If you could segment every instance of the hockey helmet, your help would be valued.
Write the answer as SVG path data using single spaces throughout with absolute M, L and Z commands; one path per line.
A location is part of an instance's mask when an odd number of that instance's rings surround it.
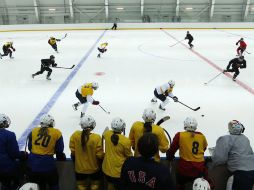
M 240 37 L 240 41 L 243 41 L 245 39 L 241 38 Z
M 143 113 L 142 117 L 145 122 L 152 122 L 153 123 L 154 122 L 156 118 L 156 114 L 154 110 L 150 108 L 146 108 Z
M 169 84 L 171 88 L 173 88 L 175 84 L 175 81 L 173 80 L 169 80 L 168 83 Z
M 97 90 L 99 87 L 98 83 L 96 82 L 92 82 L 92 88 L 95 90 Z
M 121 118 L 117 117 L 113 119 L 111 123 L 111 129 L 115 132 L 120 133 L 124 131 L 126 126 L 125 122 L 121 119 Z
M 49 114 L 46 114 L 42 115 L 42 116 L 40 120 L 40 123 L 41 127 L 54 127 L 55 126 L 55 122 L 54 118 L 50 115 Z
M 27 183 L 23 185 L 19 190 L 39 190 L 39 186 L 37 184 L 33 183 Z
M 80 125 L 82 129 L 88 129 L 86 128 L 94 129 L 96 125 L 96 123 L 93 117 L 89 115 L 82 117 L 80 121 Z
M 4 114 L 0 114 L 0 128 L 8 128 L 11 123 L 11 122 L 10 118 L 6 115 Z
M 240 56 L 239 59 L 242 60 L 244 59 L 244 56 Z
M 55 57 L 56 56 L 52 55 L 51 54 L 50 59 L 55 59 Z
M 202 178 L 198 178 L 194 180 L 193 185 L 193 190 L 210 190 L 210 186 L 207 180 L 206 180 Z
M 187 131 L 194 132 L 197 128 L 198 123 L 197 122 L 195 118 L 193 117 L 187 117 L 184 122 L 184 129 Z
M 228 129 L 230 134 L 233 135 L 239 135 L 244 132 L 245 128 L 240 122 L 236 120 L 233 120 L 229 122 L 228 125 Z

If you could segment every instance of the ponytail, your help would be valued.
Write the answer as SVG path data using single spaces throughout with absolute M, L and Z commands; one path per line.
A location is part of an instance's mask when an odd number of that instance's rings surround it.
M 87 129 L 83 129 L 81 136 L 81 145 L 84 152 L 85 150 L 85 148 L 88 141 L 89 140 L 90 130 L 89 128 L 85 128 Z
M 144 125 L 144 133 L 147 133 L 152 132 L 152 122 L 145 122 Z
M 117 134 L 119 133 L 114 132 L 111 136 L 111 142 L 116 146 L 117 145 L 119 140 L 119 136 Z
M 48 134 L 48 127 L 42 127 L 39 129 L 39 133 L 38 134 L 43 136 L 47 136 Z

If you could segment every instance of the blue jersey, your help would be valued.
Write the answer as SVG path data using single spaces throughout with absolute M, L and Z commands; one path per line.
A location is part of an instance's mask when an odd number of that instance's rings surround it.
M 15 133 L 9 131 L 4 128 L 0 128 L 0 173 L 5 172 L 9 172 L 15 170 L 16 166 L 16 164 L 15 159 L 19 158 L 20 154 L 18 144 L 17 142 Z
M 56 169 L 56 166 L 54 158 L 54 154 L 62 154 L 64 149 L 64 145 L 63 138 L 59 130 L 58 130 L 54 128 L 48 128 L 48 134 L 44 136 L 43 136 L 39 134 L 39 128 L 38 127 L 33 129 L 28 138 L 29 138 L 28 144 L 28 148 L 30 152 L 28 159 L 28 165 L 32 172 L 43 172 L 50 171 Z

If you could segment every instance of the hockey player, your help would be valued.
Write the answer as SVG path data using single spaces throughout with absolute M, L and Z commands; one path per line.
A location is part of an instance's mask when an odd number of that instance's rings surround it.
M 192 43 L 192 41 L 195 39 L 193 37 L 189 32 L 188 30 L 185 38 L 185 39 L 189 40 L 188 43 L 190 47 L 190 49 L 194 47 Z
M 97 82 L 94 82 L 90 83 L 85 83 L 77 89 L 75 94 L 79 101 L 79 102 L 76 103 L 72 105 L 73 108 L 76 112 L 78 108 L 81 104 L 84 104 L 83 108 L 81 112 L 81 116 L 79 117 L 83 117 L 84 116 L 90 102 L 91 103 L 94 105 L 99 105 L 100 102 L 93 99 L 92 96 L 94 92 L 94 90 L 97 90 L 99 86 Z
M 180 159 L 177 168 L 177 173 L 176 177 L 177 185 L 177 190 L 184 190 L 185 184 L 189 182 L 193 182 L 197 177 L 203 177 L 207 180 L 208 174 L 207 168 L 205 166 L 204 153 L 207 147 L 207 141 L 205 136 L 201 133 L 196 131 L 198 123 L 195 118 L 191 117 L 187 117 L 184 122 L 184 132 L 178 132 L 174 137 L 171 145 L 167 153 L 167 159 L 172 161 L 177 150 L 179 150 Z
M 41 59 L 41 70 L 37 72 L 34 74 L 32 74 L 32 78 L 33 78 L 37 75 L 39 75 L 43 73 L 44 71 L 48 71 L 48 73 L 46 77 L 47 80 L 51 80 L 50 76 L 52 72 L 52 68 L 51 70 L 50 66 L 55 67 L 57 66 L 57 63 L 55 63 L 55 56 L 53 55 L 51 55 L 49 59 Z
M 134 156 L 140 156 L 140 154 L 137 147 L 138 141 L 141 136 L 146 133 L 153 133 L 158 137 L 159 141 L 159 150 L 163 153 L 164 153 L 168 150 L 169 146 L 169 142 L 164 132 L 163 128 L 153 123 L 156 119 L 156 113 L 150 108 L 146 108 L 143 113 L 142 118 L 144 121 L 145 122 L 138 121 L 134 123 L 133 124 L 130 131 L 129 136 L 129 138 L 131 142 L 131 144 L 134 150 Z M 155 161 L 160 161 L 160 159 L 159 152 L 157 152 L 154 157 Z
M 97 56 L 99 59 L 101 56 L 101 52 L 103 54 L 104 53 L 108 50 L 105 48 L 109 45 L 108 44 L 107 42 L 103 43 L 99 46 L 101 47 L 98 47 L 99 54 Z
M 240 56 L 241 56 L 246 49 L 247 45 L 244 41 L 244 40 L 242 37 L 236 44 L 236 45 L 240 44 L 238 48 L 237 49 L 237 55 Z
M 113 130 L 108 130 L 104 132 L 103 137 L 105 140 L 105 155 L 103 160 L 102 169 L 102 170 L 105 175 L 108 182 L 108 190 L 123 190 L 125 189 L 122 183 L 122 181 L 120 177 L 121 175 L 121 169 L 124 162 L 128 157 L 132 156 L 130 140 L 122 134 L 125 130 L 126 125 L 124 121 L 120 118 L 117 117 L 112 120 L 111 125 L 111 129 Z
M 155 134 L 151 133 L 145 133 L 138 141 L 137 146 L 139 153 L 142 155 L 138 157 L 131 157 L 127 158 L 122 167 L 121 174 L 121 178 L 124 182 L 124 186 L 129 190 L 176 190 L 174 182 L 171 175 L 170 169 L 162 163 L 159 163 L 154 160 L 154 156 L 156 155 L 159 150 L 159 139 Z
M 233 188 L 231 189 L 238 190 L 252 190 L 254 183 L 254 154 L 252 149 L 250 143 L 249 139 L 243 134 L 245 129 L 243 125 L 238 120 L 233 120 L 228 123 L 228 128 L 229 134 L 222 136 L 217 139 L 215 148 L 212 157 L 212 166 L 210 167 L 215 167 L 219 165 L 226 164 L 227 168 L 233 176 Z
M 88 189 L 95 190 L 99 190 L 100 180 L 102 176 L 100 171 L 102 160 L 104 155 L 102 145 L 102 140 L 101 136 L 92 132 L 96 125 L 96 123 L 93 117 L 88 115 L 81 118 L 80 123 L 82 131 L 78 131 L 74 132 L 70 138 L 70 142 L 69 146 L 71 151 L 71 157 L 75 164 L 76 188 L 78 190 L 83 190 Z M 90 178 L 90 183 L 88 182 Z
M 48 44 L 51 45 L 51 46 L 58 54 L 57 43 L 55 42 L 60 41 L 61 41 L 61 39 L 57 39 L 53 37 L 50 37 L 49 41 L 48 39 Z
M 223 73 L 228 72 L 234 72 L 233 79 L 232 77 L 233 81 L 235 81 L 237 76 L 238 76 L 240 72 L 239 73 L 239 68 L 241 69 L 246 68 L 246 59 L 245 61 L 244 56 L 240 56 L 240 57 L 232 59 L 229 63 L 226 69 L 226 70 L 223 71 Z
M 13 42 L 6 42 L 3 46 L 2 48 L 4 53 L 5 54 L 0 54 L 0 56 L 1 60 L 3 56 L 8 56 L 8 54 L 11 59 L 15 58 L 13 57 L 12 56 L 12 52 L 17 50 L 13 47 Z
M 51 190 L 59 190 L 58 179 L 58 174 L 54 158 L 55 153 L 58 161 L 65 161 L 67 156 L 63 153 L 64 149 L 64 144 L 62 134 L 58 129 L 54 128 L 55 124 L 54 118 L 48 114 L 44 114 L 40 120 L 40 126 L 34 128 L 31 132 L 28 137 L 28 148 L 30 152 L 28 160 L 28 166 L 30 170 L 30 182 L 39 184 L 40 189 L 46 189 L 46 184 L 48 184 Z
M 18 174 L 17 164 L 15 160 L 15 159 L 19 158 L 20 154 L 18 144 L 17 142 L 15 133 L 12 132 L 6 129 L 10 126 L 11 122 L 8 116 L 4 114 L 0 114 L 0 183 L 2 184 L 0 189 L 3 190 L 16 190 L 18 186 L 18 181 L 19 181 L 17 172 Z
M 37 184 L 33 183 L 27 183 L 23 185 L 19 190 L 39 190 L 39 186 Z
M 177 97 L 173 95 L 172 90 L 173 92 L 173 88 L 175 84 L 175 81 L 171 80 L 169 82 L 155 88 L 154 92 L 154 96 L 156 96 L 150 101 L 154 103 L 158 102 L 157 101 L 157 98 L 161 100 L 163 102 L 159 105 L 159 109 L 163 110 L 164 111 L 166 110 L 165 107 L 169 102 L 169 98 L 168 100 L 167 96 L 171 97 L 176 103 L 178 100 L 178 98 Z

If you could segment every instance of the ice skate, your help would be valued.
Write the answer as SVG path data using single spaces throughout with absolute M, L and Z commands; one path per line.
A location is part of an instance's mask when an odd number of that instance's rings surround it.
M 160 104 L 159 109 L 160 109 L 164 111 L 167 109 L 163 108 Z
M 72 106 L 75 112 L 76 111 L 78 110 L 78 103 L 73 104 Z
M 32 78 L 34 78 L 35 74 L 32 74 Z
M 84 117 L 85 113 L 83 113 L 81 112 L 80 118 Z
M 51 79 L 48 75 L 46 78 L 47 80 L 51 80 Z
M 152 104 L 153 103 L 156 103 L 157 101 L 158 100 L 151 99 Z

